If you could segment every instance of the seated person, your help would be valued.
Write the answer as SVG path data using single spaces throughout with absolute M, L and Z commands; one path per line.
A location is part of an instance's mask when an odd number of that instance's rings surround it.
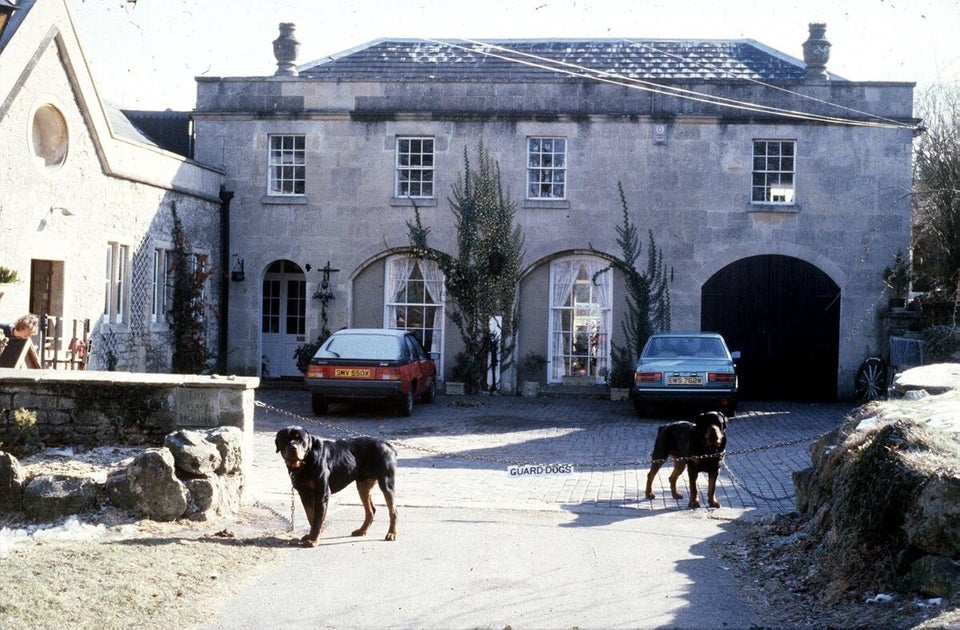
M 27 339 L 32 337 L 37 334 L 38 330 L 39 320 L 37 316 L 33 314 L 26 314 L 16 320 L 12 326 L 11 334 L 7 336 L 14 338 Z

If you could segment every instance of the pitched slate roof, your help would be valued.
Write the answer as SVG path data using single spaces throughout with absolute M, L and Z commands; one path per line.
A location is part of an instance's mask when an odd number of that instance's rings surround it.
M 587 71 L 612 73 L 632 79 L 667 81 L 712 81 L 721 80 L 800 81 L 806 69 L 803 62 L 751 40 L 486 40 L 482 43 L 462 40 L 433 40 L 381 39 L 333 56 L 305 64 L 298 69 L 303 77 L 338 80 L 377 80 L 546 81 Z

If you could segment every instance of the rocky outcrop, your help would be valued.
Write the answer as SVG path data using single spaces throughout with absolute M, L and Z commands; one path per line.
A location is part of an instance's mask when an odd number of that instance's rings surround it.
M 845 424 L 811 445 L 812 467 L 794 474 L 798 510 L 806 520 L 809 540 L 816 541 L 812 573 L 818 574 L 825 592 L 844 592 L 857 583 L 916 591 L 926 596 L 945 597 L 960 595 L 960 406 L 960 385 L 954 365 L 938 371 L 948 378 L 935 379 L 937 395 L 915 389 L 904 389 L 903 384 L 929 378 L 906 372 L 900 387 L 902 399 L 871 403 L 860 408 Z M 935 368 L 924 366 L 925 374 Z
M 186 518 L 204 520 L 213 516 L 227 516 L 239 512 L 243 490 L 241 430 L 234 427 L 221 427 L 204 431 L 181 430 L 167 435 L 164 447 L 146 449 L 127 464 L 109 473 L 39 474 L 29 477 L 14 456 L 0 452 L 0 512 L 19 512 L 36 521 L 46 521 L 72 514 L 78 514 L 109 505 L 141 518 L 164 521 Z

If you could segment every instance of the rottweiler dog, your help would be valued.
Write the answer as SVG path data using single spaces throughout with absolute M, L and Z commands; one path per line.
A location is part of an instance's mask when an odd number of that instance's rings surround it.
M 653 461 L 647 477 L 646 490 L 646 498 L 651 500 L 655 497 L 652 487 L 655 476 L 668 457 L 672 457 L 674 461 L 674 468 L 669 478 L 672 495 L 675 499 L 683 499 L 676 487 L 676 482 L 686 467 L 688 471 L 690 494 L 688 508 L 696 508 L 700 507 L 696 482 L 699 472 L 708 473 L 708 503 L 710 507 L 717 508 L 721 506 L 715 496 L 716 483 L 726 444 L 727 418 L 720 412 L 712 411 L 701 414 L 694 422 L 680 421 L 660 426 L 657 435 L 651 457 Z
M 303 427 L 291 426 L 277 432 L 275 442 L 277 451 L 283 458 L 293 485 L 299 495 L 310 526 L 310 533 L 300 538 L 303 545 L 316 547 L 323 525 L 330 496 L 355 481 L 366 516 L 361 526 L 351 533 L 354 537 L 366 535 L 374 518 L 375 510 L 372 494 L 374 485 L 378 484 L 385 498 L 390 520 L 389 528 L 385 539 L 391 541 L 397 538 L 397 513 L 394 498 L 397 453 L 391 445 L 380 439 L 369 437 L 330 440 L 310 435 Z

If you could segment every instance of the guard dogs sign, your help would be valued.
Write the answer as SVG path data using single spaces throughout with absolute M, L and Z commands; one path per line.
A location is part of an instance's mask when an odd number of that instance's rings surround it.
M 564 475 L 573 474 L 575 467 L 571 464 L 556 463 L 554 464 L 530 464 L 512 465 L 508 466 L 507 471 L 511 477 L 532 476 Z

